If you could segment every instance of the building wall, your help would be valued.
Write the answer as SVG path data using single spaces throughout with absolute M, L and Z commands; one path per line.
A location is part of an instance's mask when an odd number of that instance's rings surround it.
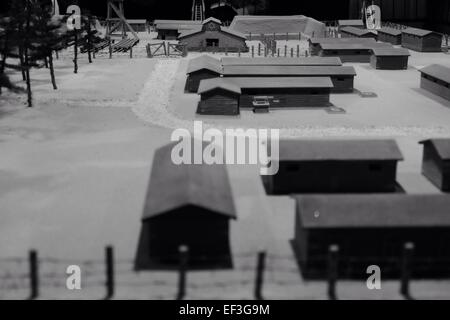
M 423 175 L 433 183 L 437 188 L 442 189 L 443 187 L 443 162 L 438 155 L 437 150 L 429 143 L 424 144 L 424 150 L 422 167 L 422 171 Z
M 202 49 L 206 49 L 206 39 L 219 39 L 219 48 L 227 48 L 236 52 L 239 48 L 243 52 L 247 51 L 248 49 L 246 45 L 245 40 L 228 34 L 223 32 L 215 32 L 206 31 L 184 38 L 179 41 L 187 44 L 188 50 L 195 51 L 201 51 Z M 218 48 L 211 47 L 209 49 L 216 49 Z
M 397 163 L 394 161 L 307 161 L 303 162 L 281 162 L 279 172 L 272 177 L 273 194 L 319 193 L 351 193 L 384 192 L 396 192 L 396 181 Z
M 324 50 L 320 49 L 318 56 L 329 57 L 339 57 L 343 63 L 347 62 L 364 63 L 369 63 L 370 61 L 371 53 L 367 50 Z
M 270 108 L 290 108 L 313 107 L 325 107 L 329 106 L 330 100 L 330 89 L 243 89 L 239 104 L 241 108 L 253 108 L 253 101 L 255 97 L 265 96 L 268 97 L 271 104 Z
M 149 236 L 149 255 L 152 260 L 164 263 L 178 263 L 178 250 L 180 245 L 189 245 L 190 257 L 191 262 L 204 258 L 208 258 L 212 260 L 225 258 L 230 254 L 229 237 L 229 219 L 225 216 L 198 208 L 192 207 L 184 207 L 184 208 L 149 219 L 143 223 L 148 230 Z
M 239 106 L 239 95 L 237 94 L 226 91 L 219 89 L 205 93 L 201 95 L 201 100 L 198 107 L 197 113 L 204 115 L 237 115 L 240 113 Z
M 378 32 L 378 41 L 383 42 L 390 43 L 394 45 L 401 45 L 402 41 L 402 35 L 396 36 L 384 33 Z
M 444 82 L 426 75 L 422 74 L 421 79 L 421 88 L 439 96 L 445 99 L 450 100 L 450 86 Z
M 401 274 L 401 262 L 403 245 L 407 242 L 415 243 L 413 270 L 414 276 L 418 278 L 428 278 L 433 279 L 450 277 L 450 228 L 446 227 L 424 228 L 413 227 L 397 228 L 374 228 L 360 227 L 362 228 L 318 229 L 307 229 L 307 253 L 296 253 L 301 257 L 306 255 L 305 260 L 300 261 L 303 275 L 310 279 L 323 279 L 327 277 L 327 265 L 328 249 L 330 245 L 336 244 L 340 247 L 339 256 L 339 277 L 343 279 L 367 279 L 366 268 L 371 265 L 378 265 L 383 272 L 383 278 L 398 278 Z M 295 242 L 299 244 L 300 240 L 296 238 Z
M 371 65 L 374 69 L 387 70 L 404 70 L 408 68 L 408 60 L 409 60 L 407 56 L 404 57 L 400 56 L 394 56 L 390 57 L 386 56 L 380 56 L 378 57 L 372 54 L 371 59 Z
M 421 37 L 413 35 L 402 33 L 402 46 L 409 49 L 421 52 L 441 52 L 442 42 L 442 37 L 433 34 L 425 37 Z

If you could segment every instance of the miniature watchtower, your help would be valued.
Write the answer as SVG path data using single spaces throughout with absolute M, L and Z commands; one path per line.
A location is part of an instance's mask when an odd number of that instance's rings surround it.
M 195 21 L 201 21 L 205 20 L 205 5 L 204 0 L 193 0 L 192 13 L 192 20 Z
M 106 19 L 107 25 L 106 36 L 109 38 L 117 37 L 121 37 L 122 39 L 127 38 L 127 31 L 132 33 L 135 38 L 139 39 L 138 35 L 127 21 L 125 17 L 124 10 L 124 0 L 108 0 L 107 5 L 107 21 Z

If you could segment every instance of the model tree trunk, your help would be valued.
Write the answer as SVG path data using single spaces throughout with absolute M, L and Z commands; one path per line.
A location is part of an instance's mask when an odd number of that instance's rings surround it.
M 59 89 L 57 88 L 55 76 L 54 69 L 53 61 L 52 52 L 51 52 L 48 58 L 48 60 L 50 71 L 51 79 L 54 91 L 55 90 Z
M 73 59 L 74 65 L 74 73 L 77 74 L 78 72 L 78 35 L 76 31 L 75 30 L 74 37 L 75 42 L 74 45 L 74 61 Z

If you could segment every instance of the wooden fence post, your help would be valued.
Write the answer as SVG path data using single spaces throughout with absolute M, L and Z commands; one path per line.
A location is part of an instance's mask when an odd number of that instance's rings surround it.
M 277 51 L 277 56 L 280 57 L 280 48 L 278 48 Z
M 131 47 L 130 50 L 130 59 L 134 58 L 133 57 L 133 47 Z
M 262 42 L 258 43 L 258 56 L 261 56 L 261 43 Z
M 31 250 L 29 253 L 29 264 L 30 268 L 29 272 L 30 280 L 30 299 L 32 300 L 38 298 L 39 294 L 39 273 L 38 258 L 38 254 L 36 250 Z
M 112 43 L 110 39 L 109 42 L 108 46 L 109 50 L 109 59 L 112 59 Z
M 179 276 L 178 287 L 177 300 L 183 300 L 186 295 L 187 274 L 189 255 L 189 247 L 182 244 L 179 248 Z
M 238 51 L 238 57 L 241 57 L 241 49 L 239 46 Z
M 338 275 L 338 268 L 339 250 L 339 246 L 337 245 L 330 245 L 328 255 L 328 296 L 330 300 L 335 300 L 337 299 L 336 290 L 336 286 Z
M 295 56 L 294 55 L 294 50 L 291 46 L 291 51 L 290 49 L 291 53 L 291 57 Z
M 285 45 L 284 48 L 284 56 L 287 57 L 287 45 Z
M 254 57 L 254 47 L 252 44 L 251 50 L 252 58 Z
M 402 261 L 401 278 L 401 290 L 400 288 L 401 293 L 406 299 L 410 299 L 411 298 L 410 291 L 410 285 L 409 287 L 412 270 L 411 272 L 412 267 L 412 263 L 411 262 L 413 255 L 415 247 L 414 243 L 409 242 L 404 244 L 403 251 Z
M 105 251 L 106 255 L 105 254 L 106 272 L 106 291 L 107 291 L 105 300 L 108 300 L 113 298 L 115 291 L 114 267 L 114 250 L 112 246 L 108 246 Z
M 300 53 L 300 47 L 301 46 L 297 45 L 297 59 L 299 57 Z
M 259 251 L 257 258 L 256 275 L 255 279 L 254 296 L 256 300 L 264 300 L 262 292 L 263 291 L 264 273 L 265 267 L 266 253 L 265 251 L 261 251 L 260 253 Z

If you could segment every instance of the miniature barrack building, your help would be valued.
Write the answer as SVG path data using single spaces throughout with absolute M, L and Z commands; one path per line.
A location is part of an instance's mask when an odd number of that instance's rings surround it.
M 450 192 L 450 139 L 432 139 L 421 142 L 424 148 L 423 155 L 422 173 L 427 178 L 439 189 L 444 192 Z
M 368 193 L 372 192 L 383 193 L 397 192 L 399 188 L 396 181 L 397 167 L 398 162 L 404 159 L 395 141 L 391 140 L 282 140 L 279 144 L 279 157 L 271 159 L 272 163 L 277 160 L 279 169 L 278 173 L 272 176 L 262 177 L 268 194 L 282 195 L 312 193 Z
M 371 65 L 374 69 L 387 70 L 404 70 L 408 69 L 408 62 L 410 54 L 407 49 L 397 48 L 376 48 L 372 49 L 373 53 L 371 57 Z
M 421 29 L 413 28 L 408 28 L 403 30 L 402 31 L 402 46 L 409 49 L 416 51 L 423 52 L 442 52 L 442 35 L 436 32 Z

